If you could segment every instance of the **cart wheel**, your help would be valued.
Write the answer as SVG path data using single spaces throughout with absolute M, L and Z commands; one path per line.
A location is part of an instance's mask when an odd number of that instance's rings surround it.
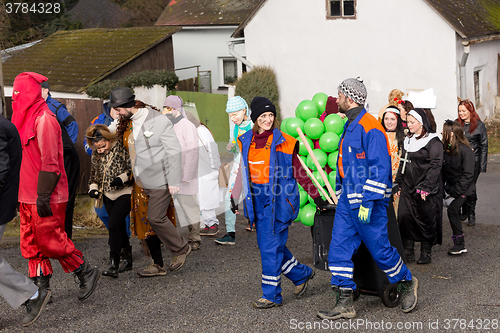
M 383 289 L 381 297 L 382 301 L 386 307 L 391 308 L 395 307 L 396 306 L 401 302 L 402 298 L 400 293 L 397 289 L 398 284 L 394 284 L 387 284 Z
M 360 294 L 360 290 L 361 289 L 357 288 L 354 290 L 353 299 L 355 301 L 359 298 Z

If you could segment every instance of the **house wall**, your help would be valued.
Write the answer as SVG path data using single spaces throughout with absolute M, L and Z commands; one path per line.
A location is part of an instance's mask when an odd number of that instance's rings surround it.
M 455 31 L 422 0 L 406 0 L 403 8 L 399 0 L 357 1 L 357 19 L 335 20 L 326 20 L 326 0 L 317 0 L 305 2 L 298 0 L 268 0 L 244 29 L 247 59 L 255 65 L 269 65 L 276 71 L 280 93 L 280 105 L 284 117 L 293 116 L 296 107 L 303 99 L 310 99 L 319 91 L 336 97 L 338 84 L 346 78 L 359 76 L 363 78 L 368 90 L 368 101 L 371 113 L 376 114 L 388 101 L 388 93 L 395 88 L 402 90 L 434 88 L 437 99 L 437 107 L 434 113 L 438 126 L 455 113 L 457 91 L 456 80 L 456 58 Z
M 222 63 L 221 58 L 235 58 L 229 52 L 227 42 L 231 40 L 231 35 L 237 26 L 229 26 L 227 27 L 214 27 L 184 28 L 172 36 L 174 47 L 175 68 L 182 68 L 192 66 L 200 65 L 200 71 L 210 70 L 212 77 L 212 92 L 216 92 L 219 86 L 223 85 L 222 68 Z M 181 80 L 196 77 L 196 68 L 191 69 L 175 71 Z M 245 56 L 245 46 L 240 44 L 235 46 L 235 51 L 240 55 Z M 238 70 L 241 71 L 241 63 L 238 61 Z
M 467 98 L 473 101 L 477 111 L 481 119 L 493 116 L 495 105 L 495 98 L 498 94 L 498 58 L 500 54 L 500 40 L 491 41 L 470 45 L 470 51 L 466 66 L 466 86 Z M 479 87 L 481 104 L 477 106 L 475 102 L 474 77 L 474 72 L 480 69 L 479 80 Z M 463 53 L 463 47 L 459 47 L 456 51 Z M 459 59 L 461 59 L 461 53 Z
M 109 75 L 102 79 L 105 80 L 109 80 L 120 79 L 132 73 L 148 70 L 164 70 L 173 71 L 175 67 L 174 65 L 173 42 L 171 36 L 165 40 L 133 60 Z

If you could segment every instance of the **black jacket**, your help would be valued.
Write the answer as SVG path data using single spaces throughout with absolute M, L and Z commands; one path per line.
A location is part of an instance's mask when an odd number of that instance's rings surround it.
M 6 224 L 16 216 L 16 212 L 18 200 L 19 180 L 22 155 L 22 148 L 20 138 L 16 127 L 11 122 L 0 115 L 0 185 L 0 201 L 1 205 L 0 214 L 0 225 Z
M 459 152 L 452 155 L 445 150 L 442 168 L 442 173 L 444 184 L 444 188 L 447 193 L 456 198 L 462 195 L 468 195 L 472 194 L 475 188 L 475 183 L 473 182 L 474 168 L 474 153 L 470 148 L 463 144 L 459 143 Z
M 469 131 L 470 124 L 465 124 L 463 128 L 465 136 L 468 141 L 470 146 L 474 152 L 475 161 L 480 161 L 481 168 L 481 172 L 486 172 L 487 168 L 488 148 L 488 143 L 486 127 L 482 121 L 478 120 L 476 129 L 472 135 Z

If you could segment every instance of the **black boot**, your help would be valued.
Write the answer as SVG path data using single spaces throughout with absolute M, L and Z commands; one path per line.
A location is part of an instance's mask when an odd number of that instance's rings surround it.
M 103 271 L 102 275 L 111 277 L 116 278 L 118 278 L 118 273 L 120 262 L 120 253 L 118 252 L 110 252 L 110 261 L 108 269 Z
M 126 271 L 132 270 L 132 248 L 131 246 L 127 248 L 122 248 L 121 255 L 121 259 L 122 259 L 120 263 L 118 273 L 122 273 Z
M 43 308 L 48 302 L 51 292 L 47 289 L 38 288 L 38 297 L 33 300 L 29 299 L 24 303 L 27 312 L 25 317 L 23 318 L 22 322 L 25 327 L 30 325 L 35 322 L 38 318 Z
M 89 297 L 93 292 L 96 288 L 97 282 L 100 276 L 97 268 L 92 268 L 84 258 L 84 262 L 80 268 L 73 273 L 79 279 L 80 283 L 80 288 L 78 296 L 78 299 L 82 301 Z
M 467 197 L 468 213 L 468 226 L 474 226 L 476 222 L 475 210 L 476 206 L 477 198 L 477 194 L 474 194 Z
M 353 302 L 354 298 L 354 291 L 351 289 L 344 289 L 331 285 L 334 292 L 334 301 L 335 305 L 331 311 L 319 311 L 317 315 L 319 318 L 324 319 L 334 320 L 342 318 L 346 318 L 347 319 L 356 317 L 356 312 L 354 308 Z
M 43 275 L 39 277 L 35 277 L 31 278 L 33 280 L 34 284 L 40 288 L 47 290 L 50 290 L 50 279 L 52 275 L 53 274 L 48 274 L 50 275 Z M 53 302 L 51 293 L 47 302 L 49 304 Z
M 414 241 L 412 240 L 404 240 L 403 242 L 404 252 L 406 259 L 406 263 L 415 262 L 414 243 Z
M 417 264 L 427 264 L 431 263 L 432 260 L 431 255 L 432 244 L 431 242 L 423 241 L 421 243 L 421 253 L 420 257 L 417 262 Z
M 464 235 L 454 235 L 453 234 L 452 239 L 454 243 L 454 246 L 448 250 L 448 254 L 451 255 L 459 255 L 467 252 L 467 250 L 465 246 L 464 237 Z

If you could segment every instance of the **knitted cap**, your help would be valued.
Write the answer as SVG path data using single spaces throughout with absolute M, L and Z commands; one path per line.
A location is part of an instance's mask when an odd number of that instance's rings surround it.
M 352 99 L 356 103 L 359 105 L 364 105 L 366 100 L 367 95 L 367 91 L 362 79 L 359 77 L 355 78 L 357 79 L 351 78 L 345 80 L 338 86 L 337 90 L 343 94 L 347 97 Z
M 272 112 L 276 117 L 276 109 L 275 107 L 270 100 L 264 97 L 262 97 L 258 96 L 253 99 L 251 103 L 251 108 L 252 112 L 251 114 L 251 118 L 254 123 L 256 123 L 258 117 L 262 114 L 266 112 Z
M 240 96 L 236 96 L 228 99 L 226 106 L 226 111 L 227 113 L 231 113 L 246 109 L 246 114 L 248 117 L 249 113 L 249 109 L 247 104 L 245 100 Z

